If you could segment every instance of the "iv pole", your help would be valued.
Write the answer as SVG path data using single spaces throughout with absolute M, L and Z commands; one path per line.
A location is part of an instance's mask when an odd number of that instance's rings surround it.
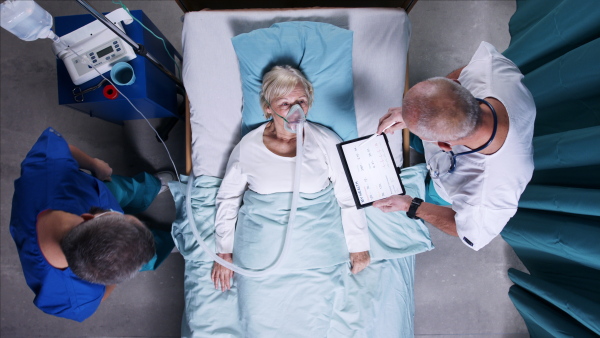
M 169 77 L 178 87 L 182 91 L 184 91 L 184 86 L 181 80 L 180 80 L 170 71 L 158 61 L 155 57 L 150 54 L 142 44 L 138 44 L 116 26 L 102 14 L 84 0 L 75 0 L 93 16 L 132 47 L 136 54 L 146 57 L 149 61 Z

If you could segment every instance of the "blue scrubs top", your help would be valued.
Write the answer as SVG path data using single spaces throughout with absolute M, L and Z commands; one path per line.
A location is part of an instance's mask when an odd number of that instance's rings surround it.
M 103 182 L 79 170 L 78 164 L 72 156 L 67 143 L 54 129 L 48 128 L 42 134 L 21 165 L 21 177 L 15 181 L 15 188 L 10 225 L 10 232 L 16 244 L 27 284 L 36 295 L 33 304 L 46 313 L 81 322 L 93 314 L 102 300 L 106 286 L 88 282 L 79 278 L 68 268 L 64 270 L 55 268 L 49 264 L 43 255 L 39 246 L 36 226 L 38 214 L 46 209 L 58 210 L 80 215 L 87 212 L 93 206 L 122 212 L 121 207 Z

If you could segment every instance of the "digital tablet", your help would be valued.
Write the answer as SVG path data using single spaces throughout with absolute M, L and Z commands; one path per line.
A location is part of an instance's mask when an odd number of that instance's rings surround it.
M 356 205 L 358 209 L 372 205 L 373 202 L 393 195 L 405 195 L 405 190 L 399 175 L 401 169 L 396 167 L 386 135 L 382 134 L 374 138 L 364 145 L 360 146 L 371 136 L 362 137 L 337 144 L 337 148 L 353 195 Z

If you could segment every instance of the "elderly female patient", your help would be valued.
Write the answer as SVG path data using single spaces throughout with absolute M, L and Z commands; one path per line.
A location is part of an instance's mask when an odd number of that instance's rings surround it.
M 296 104 L 307 114 L 313 102 L 313 86 L 299 71 L 289 66 L 276 66 L 264 76 L 260 100 L 265 117 L 272 119 L 247 134 L 233 150 L 216 201 L 217 211 L 215 224 L 216 230 L 216 248 L 218 255 L 229 262 L 233 260 L 234 233 L 238 214 L 244 192 L 249 189 L 259 194 L 268 194 L 292 191 L 294 175 L 297 137 L 295 133 L 288 131 L 284 126 L 284 119 Z M 343 228 L 353 273 L 358 273 L 370 264 L 368 228 L 364 210 L 357 210 L 335 146 L 341 140 L 335 133 L 320 125 L 308 122 L 304 126 L 304 155 L 300 188 L 300 193 L 316 193 L 326 188 L 332 183 L 337 201 L 340 207 Z M 224 291 L 231 288 L 230 281 L 233 275 L 232 271 L 215 262 L 213 267 L 212 278 L 216 288 L 220 288 Z

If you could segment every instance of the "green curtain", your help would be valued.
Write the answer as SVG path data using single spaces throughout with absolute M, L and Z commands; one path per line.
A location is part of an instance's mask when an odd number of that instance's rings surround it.
M 510 269 L 508 275 L 514 283 L 509 292 L 509 296 L 525 321 L 531 337 L 596 337 L 600 335 L 600 0 L 517 0 L 517 9 L 509 24 L 511 44 L 503 54 L 517 64 L 525 76 L 523 81 L 533 95 L 537 110 L 533 140 L 535 170 L 532 180 L 521 197 L 518 211 L 502 232 L 502 236 L 513 248 L 530 273 Z

